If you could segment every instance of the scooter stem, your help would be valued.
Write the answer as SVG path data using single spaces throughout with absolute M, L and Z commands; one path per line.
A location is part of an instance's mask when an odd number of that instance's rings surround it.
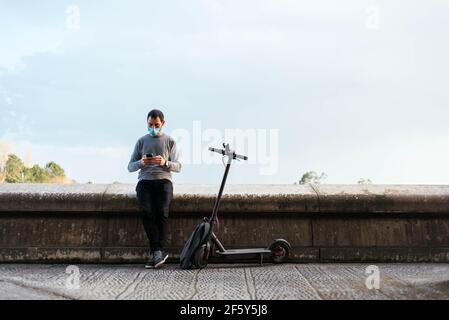
M 215 202 L 210 222 L 215 223 L 216 217 L 220 203 L 222 195 L 226 182 L 229 170 L 231 165 L 230 160 L 226 165 L 226 166 L 223 178 L 221 184 L 219 192 Z
M 223 143 L 223 145 L 224 149 L 221 149 L 209 148 L 210 151 L 216 152 L 228 157 L 228 162 L 227 162 L 223 178 L 221 184 L 219 192 L 217 197 L 215 203 L 211 218 L 210 219 L 211 223 L 214 224 L 216 219 L 217 214 L 221 199 L 224 188 L 233 158 L 234 159 L 240 160 L 239 159 L 247 160 L 248 158 L 247 156 L 241 155 L 235 153 L 233 149 L 232 151 L 229 146 L 229 142 L 228 144 Z

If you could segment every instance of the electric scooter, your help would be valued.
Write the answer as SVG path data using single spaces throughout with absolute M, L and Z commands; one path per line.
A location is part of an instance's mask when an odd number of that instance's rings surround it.
M 209 148 L 210 151 L 219 153 L 228 158 L 224 174 L 211 216 L 203 218 L 203 222 L 197 226 L 186 243 L 180 256 L 182 269 L 189 269 L 192 265 L 198 268 L 203 268 L 207 266 L 209 258 L 213 253 L 222 257 L 238 259 L 244 259 L 259 258 L 262 265 L 264 257 L 270 257 L 273 263 L 283 263 L 288 259 L 291 248 L 290 244 L 285 239 L 276 239 L 266 248 L 227 249 L 223 245 L 213 231 L 217 220 L 217 215 L 221 199 L 231 164 L 233 160 L 248 160 L 247 156 L 237 154 L 230 149 L 229 144 L 223 144 L 224 149 Z

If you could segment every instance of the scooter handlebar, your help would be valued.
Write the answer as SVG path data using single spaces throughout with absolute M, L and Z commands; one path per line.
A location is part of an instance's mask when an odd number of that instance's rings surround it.
M 219 153 L 223 155 L 225 154 L 225 150 L 224 149 L 220 149 L 209 147 L 209 149 L 210 151 Z
M 234 152 L 233 157 L 235 160 L 236 158 L 244 160 L 248 160 L 248 157 L 243 155 L 235 154 Z
M 236 154 L 235 152 L 232 152 L 232 157 L 233 159 L 237 159 L 248 160 L 248 157 L 243 155 Z M 210 151 L 219 153 L 223 155 L 227 155 L 225 149 L 220 149 L 209 147 L 209 149 Z

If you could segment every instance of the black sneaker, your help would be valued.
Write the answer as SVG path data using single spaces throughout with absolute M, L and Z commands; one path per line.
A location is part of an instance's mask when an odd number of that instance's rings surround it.
M 163 253 L 163 252 L 159 250 L 154 252 L 154 268 L 158 268 L 160 266 L 164 263 L 165 263 L 166 259 L 168 258 L 168 254 Z
M 147 262 L 145 265 L 146 270 L 147 269 L 151 269 L 154 268 L 154 254 L 151 252 L 150 252 L 148 261 Z

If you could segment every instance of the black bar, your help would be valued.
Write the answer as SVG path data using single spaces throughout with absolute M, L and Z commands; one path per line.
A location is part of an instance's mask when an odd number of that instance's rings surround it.
M 226 166 L 225 172 L 224 175 L 220 188 L 219 193 L 216 200 L 212 214 L 211 221 L 212 225 L 212 227 L 215 222 L 215 220 L 219 206 L 222 195 L 227 178 L 230 167 L 230 163 L 229 162 Z

